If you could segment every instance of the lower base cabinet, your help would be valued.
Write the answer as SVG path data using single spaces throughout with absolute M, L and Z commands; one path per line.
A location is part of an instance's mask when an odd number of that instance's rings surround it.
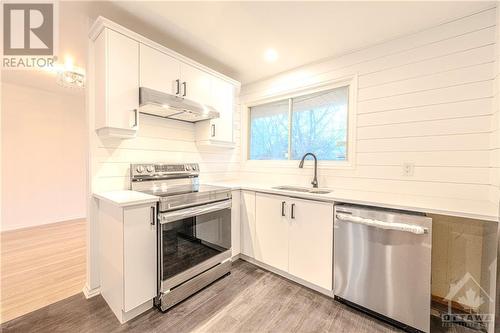
M 241 253 L 249 257 L 254 258 L 255 256 L 255 247 L 256 243 L 255 234 L 255 199 L 256 195 L 255 192 L 243 190 L 240 195 L 240 228 L 241 232 L 240 236 L 241 240 Z
M 248 193 L 242 195 L 242 203 L 246 202 L 246 206 L 242 211 L 242 253 L 264 263 L 331 292 L 333 286 L 333 230 L 334 220 L 333 203 L 315 201 L 262 193 L 255 193 L 254 203 L 249 193 Z M 252 215 L 251 208 L 255 208 L 255 219 L 247 218 Z
M 120 322 L 124 323 L 153 306 L 153 299 L 156 295 L 157 272 L 156 249 L 156 220 L 154 214 L 156 203 L 123 207 L 101 200 L 99 204 L 98 218 L 99 228 L 99 238 L 101 293 L 104 298 Z
M 290 222 L 286 213 L 287 197 L 257 193 L 256 196 L 256 236 L 255 259 L 278 269 L 288 272 L 289 262 L 289 224 Z
M 333 204 L 328 203 L 297 199 L 293 199 L 292 204 L 295 205 L 294 210 L 294 216 L 290 219 L 289 228 L 289 261 L 288 272 L 293 275 L 328 290 L 333 290 L 333 237 L 334 215 Z

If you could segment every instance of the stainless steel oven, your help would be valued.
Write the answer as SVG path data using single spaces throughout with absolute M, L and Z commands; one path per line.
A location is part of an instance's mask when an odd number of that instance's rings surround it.
M 158 275 L 158 295 L 156 303 L 159 308 L 164 311 L 223 276 L 230 272 L 231 262 L 231 192 L 228 188 L 200 185 L 198 181 L 199 168 L 197 164 L 169 165 L 131 165 L 132 188 L 156 195 L 160 197 L 158 205 Z
M 177 297 L 169 297 L 168 293 L 174 292 L 174 288 L 185 282 L 230 259 L 231 255 L 231 199 L 224 200 L 206 204 L 163 213 L 159 214 L 159 267 L 160 293 L 164 295 L 163 299 L 164 303 L 163 308 L 168 308 L 176 303 Z M 182 287 L 184 294 L 190 294 L 197 291 L 193 286 L 188 288 Z M 225 274 L 224 268 L 216 275 L 221 276 Z

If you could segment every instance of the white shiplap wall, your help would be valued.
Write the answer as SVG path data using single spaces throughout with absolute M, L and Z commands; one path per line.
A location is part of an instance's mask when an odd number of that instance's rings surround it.
M 200 164 L 202 181 L 212 181 L 232 179 L 236 176 L 240 168 L 240 150 L 238 145 L 233 149 L 196 146 L 194 124 L 140 114 L 140 124 L 137 138 L 125 140 L 107 138 L 106 140 L 95 135 L 93 192 L 124 189 L 129 189 L 129 170 L 130 163 L 149 163 L 153 162 L 182 163 L 191 162 Z M 234 137 L 236 142 L 240 142 L 239 119 L 239 112 L 235 112 Z
M 439 26 L 326 61 L 305 66 L 262 81 L 242 86 L 241 104 L 250 103 L 322 83 L 358 76 L 355 164 L 353 168 L 319 168 L 320 185 L 329 187 L 480 200 L 495 200 L 497 191 L 492 191 L 492 142 L 499 143 L 492 124 L 498 123 L 498 109 L 494 109 L 495 49 L 496 11 L 492 8 Z M 311 169 L 301 170 L 295 166 L 260 166 L 256 163 L 246 163 L 243 156 L 241 176 L 248 180 L 293 183 L 305 185 L 311 181 Z M 414 177 L 403 177 L 402 163 L 415 163 Z
M 500 112 L 500 9 L 497 5 L 496 26 L 496 61 L 495 72 L 496 76 L 494 82 L 494 91 L 495 95 L 493 104 L 495 112 L 493 119 L 491 136 L 490 141 L 491 146 L 490 163 L 491 168 L 490 177 L 492 185 L 492 197 L 496 198 L 497 203 L 500 199 L 500 116 L 499 118 Z

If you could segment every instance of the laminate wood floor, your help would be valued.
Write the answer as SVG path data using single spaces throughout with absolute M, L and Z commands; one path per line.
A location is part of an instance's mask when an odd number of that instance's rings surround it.
M 86 220 L 80 219 L 1 233 L 1 278 L 0 321 L 4 322 L 41 308 L 81 292 L 85 283 L 86 267 Z
M 232 273 L 199 292 L 165 313 L 161 313 L 155 308 L 123 325 L 119 323 L 101 296 L 86 300 L 82 294 L 76 295 L 6 323 L 1 328 L 1 332 L 91 332 L 95 333 L 108 332 L 259 332 L 354 332 L 358 333 L 401 332 L 396 328 L 337 302 L 332 299 L 239 259 L 233 265 Z

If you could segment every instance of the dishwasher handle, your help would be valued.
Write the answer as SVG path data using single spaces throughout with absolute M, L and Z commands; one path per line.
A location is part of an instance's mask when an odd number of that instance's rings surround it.
M 413 225 L 411 224 L 386 222 L 374 219 L 363 218 L 358 216 L 354 216 L 350 214 L 336 212 L 336 218 L 343 221 L 350 222 L 383 229 L 414 233 L 415 234 L 424 234 L 428 233 L 429 229 L 418 225 Z

